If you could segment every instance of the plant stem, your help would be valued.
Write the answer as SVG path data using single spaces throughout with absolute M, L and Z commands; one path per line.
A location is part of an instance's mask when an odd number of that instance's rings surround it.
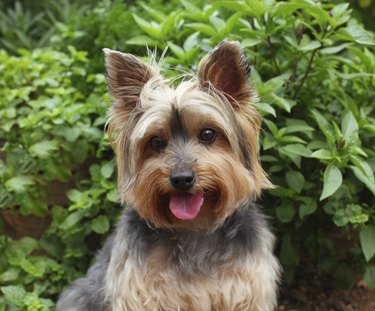
M 301 81 L 301 82 L 297 88 L 297 90 L 294 95 L 293 97 L 293 101 L 294 100 L 298 97 L 301 90 L 311 69 L 313 61 L 317 51 L 317 48 L 316 51 L 315 49 L 311 55 L 307 68 Z
M 286 84 L 285 88 L 285 92 L 286 94 L 289 90 L 290 85 L 291 87 L 292 81 L 293 83 L 296 79 L 297 75 L 297 71 L 298 65 L 300 61 L 300 54 L 297 54 L 295 61 L 292 66 L 292 72 Z
M 304 84 L 311 69 L 313 61 L 318 50 L 319 49 L 315 49 L 312 53 L 306 70 L 300 84 L 299 85 L 292 99 L 295 100 L 299 95 Z M 322 39 L 324 38 L 327 33 L 329 26 L 328 24 L 323 31 Z
M 277 71 L 277 73 L 279 76 L 281 72 L 277 62 L 274 46 L 271 40 L 270 36 L 267 36 L 267 42 L 270 48 L 272 56 L 272 60 L 274 64 Z

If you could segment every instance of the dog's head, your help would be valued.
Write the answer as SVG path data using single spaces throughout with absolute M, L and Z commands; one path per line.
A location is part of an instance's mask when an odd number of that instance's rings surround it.
M 164 80 L 156 64 L 147 64 L 132 55 L 105 49 L 108 84 L 114 99 L 109 115 L 108 128 L 117 155 L 118 173 L 118 186 L 121 202 L 136 208 L 140 216 L 157 227 L 174 228 L 205 228 L 218 225 L 245 201 L 259 195 L 262 188 L 271 186 L 259 163 L 257 152 L 257 142 L 261 119 L 259 113 L 250 105 L 256 100 L 256 93 L 248 83 L 249 66 L 241 51 L 238 42 L 224 41 L 203 58 L 199 65 L 197 77 L 173 87 Z

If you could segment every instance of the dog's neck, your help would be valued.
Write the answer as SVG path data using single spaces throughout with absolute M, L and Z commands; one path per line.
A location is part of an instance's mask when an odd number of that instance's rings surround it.
M 261 228 L 265 226 L 265 218 L 260 214 L 256 205 L 250 201 L 238 209 L 219 226 L 216 230 L 204 233 L 200 232 L 192 231 L 155 228 L 144 220 L 140 218 L 135 209 L 127 208 L 124 213 L 122 221 L 125 224 L 118 227 L 123 228 L 123 232 L 117 233 L 127 235 L 128 247 L 134 255 L 134 259 L 140 267 L 144 266 L 148 259 L 149 254 L 161 250 L 163 254 L 168 254 L 164 259 L 168 262 L 168 266 L 181 271 L 179 273 L 189 275 L 202 272 L 206 273 L 213 267 L 224 266 L 228 263 L 233 263 L 233 260 L 240 260 L 246 255 L 253 252 L 260 247 L 260 242 Z

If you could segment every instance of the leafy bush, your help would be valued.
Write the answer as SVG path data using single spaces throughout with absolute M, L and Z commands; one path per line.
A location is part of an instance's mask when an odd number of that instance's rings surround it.
M 57 31 L 64 29 L 64 24 L 80 19 L 88 7 L 85 2 L 91 0 L 86 0 L 75 3 L 68 1 L 58 2 L 49 0 L 40 2 L 21 1 L 9 2 L 0 3 L 0 47 L 5 48 L 14 53 L 20 48 L 32 49 L 46 46 L 51 44 L 50 40 Z
M 374 86 L 375 58 L 373 53 L 374 35 L 360 27 L 350 16 L 351 11 L 346 4 L 333 5 L 307 1 L 293 1 L 277 3 L 273 1 L 215 1 L 203 7 L 183 0 L 184 9 L 179 13 L 173 12 L 166 17 L 152 21 L 134 15 L 136 23 L 146 34 L 129 40 L 133 43 L 161 46 L 168 45 L 172 55 L 166 58 L 166 63 L 184 66 L 189 64 L 201 50 L 207 50 L 225 38 L 238 40 L 249 55 L 255 68 L 252 74 L 253 83 L 260 95 L 261 101 L 257 105 L 264 115 L 264 129 L 262 135 L 262 160 L 273 181 L 278 187 L 264 195 L 264 204 L 278 221 L 278 229 L 281 233 L 280 259 L 284 265 L 286 281 L 291 281 L 296 267 L 300 261 L 299 254 L 308 254 L 318 262 L 319 268 L 332 273 L 342 285 L 353 281 L 356 274 L 365 273 L 365 280 L 374 287 L 374 267 L 364 264 L 372 259 L 375 252 L 374 238 L 375 232 L 374 211 L 375 181 L 374 177 L 375 161 L 374 152 L 375 120 L 372 116 L 374 109 Z M 331 238 L 334 236 L 332 223 L 341 228 L 353 242 L 352 249 L 347 251 L 344 258 L 336 258 L 337 249 Z M 165 24 L 171 18 L 183 31 L 175 27 L 166 28 Z
M 13 57 L 2 51 L 0 55 L 1 68 L 4 73 L 0 81 L 0 116 L 1 120 L 0 135 L 3 144 L 4 160 L 0 160 L 0 206 L 3 220 L 2 229 L 6 230 L 22 221 L 22 226 L 27 226 L 27 222 L 36 220 L 20 216 L 33 214 L 46 217 L 48 229 L 39 240 L 28 236 L 14 241 L 3 235 L 0 241 L 0 282 L 4 297 L 0 297 L 0 309 L 4 310 L 6 304 L 10 304 L 18 308 L 30 310 L 48 310 L 53 304 L 52 300 L 46 298 L 56 297 L 66 282 L 70 282 L 78 276 L 78 271 L 85 270 L 89 262 L 89 249 L 85 246 L 85 240 L 94 234 L 103 234 L 108 231 L 110 222 L 114 220 L 116 208 L 116 193 L 114 181 L 109 181 L 115 168 L 112 154 L 108 154 L 108 143 L 102 133 L 109 101 L 103 74 L 85 76 L 88 63 L 85 52 L 79 52 L 69 46 L 69 54 L 49 50 L 21 51 L 22 57 Z M 68 209 L 57 204 L 67 202 L 66 198 L 56 200 L 53 192 L 67 185 L 74 188 L 65 193 L 72 203 Z M 81 180 L 91 178 L 89 186 L 81 185 Z M 39 237 L 44 231 L 37 230 L 34 235 Z M 79 222 L 86 225 L 74 226 Z
M 0 57 L 0 115 L 0 141 L 3 145 L 0 164 L 0 208 L 4 221 L 1 230 L 5 233 L 0 240 L 0 284 L 3 295 L 0 299 L 0 311 L 10 307 L 23 310 L 49 310 L 63 286 L 85 271 L 92 256 L 120 212 L 115 188 L 114 159 L 103 131 L 109 100 L 104 81 L 101 48 L 108 47 L 134 53 L 145 52 L 145 47 L 155 47 L 160 55 L 167 45 L 169 49 L 164 61 L 166 75 L 172 77 L 177 73 L 193 71 L 197 57 L 224 39 L 238 40 L 253 64 L 252 81 L 261 96 L 257 106 L 263 115 L 263 130 L 261 136 L 261 152 L 263 165 L 277 188 L 264 194 L 263 204 L 273 217 L 279 238 L 278 254 L 284 266 L 286 280 L 291 282 L 296 268 L 303 261 L 313 261 L 320 271 L 332 274 L 339 286 L 351 283 L 361 274 L 369 285 L 375 286 L 375 270 L 373 266 L 375 244 L 375 119 L 373 115 L 375 104 L 374 84 L 375 76 L 374 35 L 361 27 L 351 16 L 351 11 L 347 4 L 334 5 L 305 0 L 278 2 L 270 0 L 204 1 L 175 1 L 164 7 L 161 1 L 126 6 L 122 2 L 105 0 L 88 10 L 80 21 L 65 21 L 48 43 L 60 48 L 60 52 L 47 49 L 29 51 L 21 50 L 19 58 L 2 51 Z M 32 214 L 47 218 L 46 230 L 20 239 L 10 231 L 9 218 Z M 54 194 L 56 186 L 67 190 L 66 196 L 58 200 Z M 348 239 L 350 247 L 339 249 L 343 244 L 339 238 Z

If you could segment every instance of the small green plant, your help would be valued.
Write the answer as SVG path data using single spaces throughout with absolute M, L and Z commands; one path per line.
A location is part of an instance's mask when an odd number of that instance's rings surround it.
M 85 245 L 85 239 L 108 232 L 110 223 L 115 220 L 117 195 L 113 179 L 114 165 L 112 154 L 108 154 L 109 144 L 103 134 L 106 113 L 109 101 L 102 74 L 86 76 L 87 54 L 69 46 L 69 54 L 50 50 L 20 51 L 23 56 L 17 57 L 11 56 L 4 51 L 0 51 L 0 60 L 3 72 L 0 82 L 0 117 L 2 121 L 0 126 L 1 150 L 5 156 L 0 159 L 0 210 L 4 220 L 0 227 L 2 231 L 9 227 L 9 215 L 21 221 L 31 214 L 46 218 L 49 223 L 48 230 L 39 232 L 40 239 L 25 237 L 19 240 L 13 240 L 5 236 L 0 238 L 0 285 L 3 295 L 0 299 L 0 311 L 10 305 L 22 310 L 50 310 L 53 303 L 51 299 L 61 291 L 63 285 L 78 276 L 88 265 L 90 251 Z M 69 190 L 62 202 L 71 202 L 69 209 L 63 208 L 51 192 L 54 184 L 61 187 L 67 185 L 74 189 Z M 78 222 L 87 224 L 83 226 L 77 226 Z M 21 220 L 17 215 L 25 215 Z M 101 239 L 93 239 L 98 243 Z
M 22 48 L 29 49 L 44 47 L 51 44 L 51 39 L 56 32 L 64 29 L 64 24 L 77 19 L 78 20 L 89 7 L 84 3 L 74 3 L 71 1 L 65 1 L 58 4 L 54 1 L 45 1 L 42 3 L 28 3 L 20 1 L 16 1 L 10 5 L 5 5 L 4 9 L 0 11 L 0 48 L 4 48 L 14 53 L 18 53 L 18 49 Z M 78 31 L 74 35 L 79 36 Z

